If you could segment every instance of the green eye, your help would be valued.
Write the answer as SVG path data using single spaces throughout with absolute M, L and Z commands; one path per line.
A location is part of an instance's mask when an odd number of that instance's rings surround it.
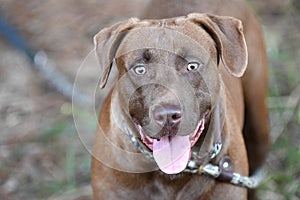
M 199 63 L 195 62 L 190 62 L 189 64 L 188 62 L 187 69 L 189 71 L 195 70 L 199 67 Z
M 145 74 L 146 73 L 146 69 L 144 65 L 138 65 L 136 66 L 135 66 L 134 70 L 136 74 L 141 75 Z

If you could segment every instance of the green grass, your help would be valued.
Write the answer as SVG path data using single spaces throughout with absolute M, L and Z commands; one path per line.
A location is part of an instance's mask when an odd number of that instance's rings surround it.
M 73 187 L 75 187 L 75 181 L 76 167 L 75 154 L 74 149 L 70 148 L 71 149 L 66 149 L 65 157 L 66 159 L 65 164 L 65 168 L 66 178 L 67 184 Z
M 63 121 L 59 122 L 58 122 L 54 124 L 49 128 L 43 131 L 39 138 L 37 139 L 40 141 L 48 142 L 49 139 L 60 135 L 64 133 L 68 127 L 69 125 L 69 124 Z
M 276 141 L 272 146 L 271 152 L 273 156 L 275 155 L 276 160 L 269 162 L 267 167 L 268 169 L 268 175 L 259 189 L 261 193 L 262 192 L 267 191 L 271 191 L 280 195 L 284 197 L 284 199 L 295 199 L 295 197 L 300 197 L 300 147 L 292 141 L 292 139 L 284 132 Z
M 89 173 L 85 173 L 78 178 L 78 174 L 89 171 L 90 167 L 90 156 L 81 144 L 78 137 L 70 111 L 70 105 L 66 105 L 61 109 L 62 116 L 54 123 L 50 125 L 48 129 L 42 130 L 41 134 L 30 141 L 30 142 L 43 145 L 46 153 L 47 152 L 52 155 L 56 155 L 55 160 L 56 166 L 52 169 L 52 173 L 56 175 L 49 180 L 43 180 L 31 182 L 26 190 L 32 191 L 36 198 L 40 199 L 72 189 L 76 189 L 80 185 L 89 181 Z M 76 109 L 77 114 L 89 123 L 91 118 L 87 112 Z M 15 152 L 21 157 L 25 152 Z
M 48 181 L 46 182 L 36 183 L 32 185 L 30 190 L 34 193 L 35 193 L 35 198 L 39 198 L 42 199 L 46 197 L 48 197 L 59 192 L 60 191 L 64 191 L 70 189 L 74 189 L 74 185 L 69 183 L 65 181 Z
M 298 108 L 297 117 L 298 123 L 300 126 L 300 108 Z

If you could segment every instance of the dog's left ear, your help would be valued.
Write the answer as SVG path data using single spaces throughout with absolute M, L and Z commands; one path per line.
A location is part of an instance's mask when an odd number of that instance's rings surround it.
M 187 19 L 199 25 L 205 29 L 209 33 L 216 43 L 219 56 L 220 56 L 225 67 L 229 73 L 236 77 L 241 77 L 244 73 L 246 69 L 248 61 L 248 55 L 246 43 L 245 38 L 243 32 L 242 22 L 236 18 L 230 17 L 219 16 L 207 14 L 192 13 L 187 16 Z

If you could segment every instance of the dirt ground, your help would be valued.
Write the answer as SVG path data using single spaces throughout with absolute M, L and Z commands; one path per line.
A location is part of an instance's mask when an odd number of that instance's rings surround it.
M 78 106 L 72 107 L 71 101 L 56 91 L 40 73 L 34 69 L 28 59 L 7 41 L 0 33 L 0 166 L 0 199 L 52 199 L 91 199 L 90 176 L 90 151 L 92 143 L 98 108 Z M 135 16 L 139 16 L 150 0 L 130 0 L 118 1 L 90 0 L 86 1 L 52 0 L 47 1 L 33 0 L 0 0 L 0 16 L 10 23 L 21 35 L 32 49 L 41 50 L 47 53 L 49 60 L 55 63 L 56 69 L 66 76 L 68 80 L 75 83 L 79 89 L 83 90 L 100 104 L 105 92 L 98 91 L 96 88 L 99 71 L 95 59 L 90 53 L 93 48 L 92 36 L 102 28 L 120 20 Z M 268 172 L 267 177 L 260 188 L 259 193 L 261 199 L 300 199 L 300 125 L 300 111 L 299 106 L 300 86 L 300 4 L 299 0 L 270 0 L 266 1 L 254 0 L 248 0 L 258 16 L 264 29 L 268 50 L 270 67 L 269 102 L 273 145 L 266 166 Z M 92 96 L 96 90 L 96 99 Z

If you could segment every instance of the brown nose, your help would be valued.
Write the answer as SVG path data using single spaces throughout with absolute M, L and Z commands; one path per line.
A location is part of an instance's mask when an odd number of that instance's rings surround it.
M 164 105 L 155 106 L 153 110 L 152 111 L 153 117 L 156 123 L 163 127 L 170 129 L 177 128 L 181 120 L 182 115 L 181 114 L 181 110 L 179 106 L 168 104 L 162 104 Z

